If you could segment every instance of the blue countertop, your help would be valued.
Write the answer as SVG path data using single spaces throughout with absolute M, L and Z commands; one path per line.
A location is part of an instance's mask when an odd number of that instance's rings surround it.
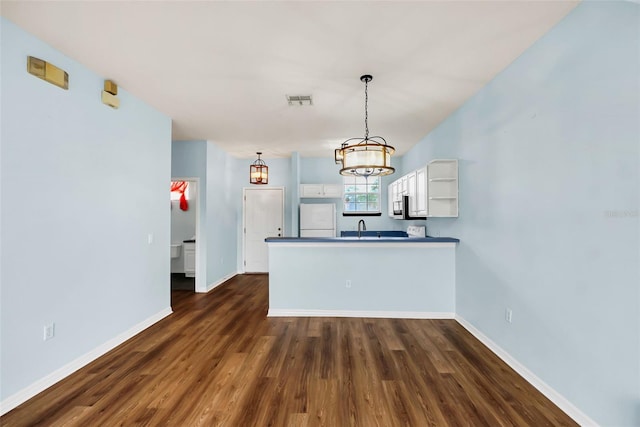
M 394 230 L 383 230 L 379 231 L 375 230 L 362 230 L 359 234 L 363 237 L 408 237 L 407 232 Z M 359 232 L 354 230 L 345 230 L 340 232 L 340 237 L 357 237 Z
M 291 237 L 270 237 L 265 239 L 265 242 L 270 243 L 359 243 L 399 243 L 459 243 L 459 239 L 448 237 L 426 237 L 422 238 L 410 237 L 382 237 L 364 236 L 360 238 L 356 237 L 343 237 L 325 238 L 307 237 L 303 238 Z

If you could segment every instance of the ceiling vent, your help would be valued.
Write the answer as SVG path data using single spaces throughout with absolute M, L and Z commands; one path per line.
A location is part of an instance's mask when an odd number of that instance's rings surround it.
M 286 95 L 286 96 L 289 106 L 309 106 L 313 105 L 312 99 L 312 95 Z

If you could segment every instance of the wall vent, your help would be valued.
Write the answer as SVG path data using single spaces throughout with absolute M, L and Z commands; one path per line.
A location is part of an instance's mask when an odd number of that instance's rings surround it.
M 312 95 L 286 95 L 287 100 L 289 106 L 309 106 L 313 105 L 312 99 Z

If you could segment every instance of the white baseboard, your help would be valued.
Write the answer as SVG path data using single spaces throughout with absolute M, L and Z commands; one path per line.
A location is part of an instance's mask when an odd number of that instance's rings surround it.
M 498 345 L 459 315 L 455 315 L 455 320 L 508 365 L 563 411 L 576 422 L 583 427 L 596 427 L 599 425 L 582 412 L 563 396 L 547 384 Z
M 267 316 L 270 317 L 342 317 L 365 318 L 391 318 L 414 319 L 454 319 L 455 315 L 453 312 L 418 312 L 396 311 L 365 311 L 343 310 L 301 310 L 279 309 L 269 309 Z
M 169 307 L 146 319 L 101 345 L 35 382 L 9 397 L 0 402 L 0 415 L 3 415 L 49 387 L 73 373 L 111 350 L 172 313 L 171 307 Z
M 238 272 L 235 272 L 225 276 L 217 281 L 208 285 L 206 290 L 205 293 L 210 291 L 239 274 L 242 274 Z

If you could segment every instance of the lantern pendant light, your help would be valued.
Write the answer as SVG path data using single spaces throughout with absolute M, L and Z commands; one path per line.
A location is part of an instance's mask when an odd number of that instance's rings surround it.
M 386 140 L 379 136 L 369 137 L 368 120 L 368 84 L 372 79 L 372 75 L 363 75 L 359 79 L 365 83 L 365 133 L 364 138 L 350 138 L 343 142 L 339 148 L 335 150 L 334 155 L 335 162 L 342 166 L 339 174 L 347 176 L 361 176 L 367 178 L 370 176 L 380 176 L 392 174 L 395 170 L 390 163 L 391 156 L 395 151 L 394 147 L 387 145 Z
M 258 159 L 253 162 L 250 166 L 250 184 L 268 184 L 268 167 L 265 163 L 260 157 L 262 153 L 257 151 Z

